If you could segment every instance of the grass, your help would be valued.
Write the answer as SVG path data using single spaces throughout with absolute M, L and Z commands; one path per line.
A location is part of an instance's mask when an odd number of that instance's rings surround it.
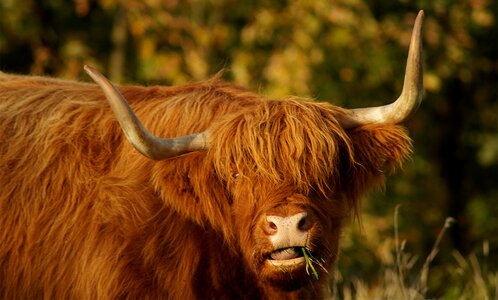
M 319 276 L 317 270 L 316 270 L 314 265 L 315 265 L 321 268 L 326 272 L 327 272 L 326 268 L 323 265 L 323 259 L 321 260 L 316 259 L 308 248 L 303 247 L 301 248 L 306 264 L 306 271 L 308 275 L 312 276 L 315 280 L 319 280 Z M 311 270 L 311 275 L 310 273 Z
M 482 253 L 474 253 L 464 258 L 458 251 L 445 255 L 451 255 L 451 262 L 443 267 L 439 266 L 437 271 L 431 270 L 431 265 L 439 253 L 439 246 L 446 232 L 455 221 L 451 218 L 447 218 L 438 235 L 430 252 L 425 259 L 422 264 L 416 264 L 417 257 L 405 251 L 405 241 L 400 241 L 398 229 L 399 206 L 394 211 L 394 245 L 392 250 L 395 264 L 383 266 L 378 279 L 373 283 L 367 283 L 359 278 L 344 280 L 337 270 L 332 274 L 333 282 L 332 290 L 334 299 L 352 300 L 375 299 L 478 299 L 488 300 L 498 299 L 498 270 L 490 270 L 486 262 L 489 252 L 489 244 L 484 240 Z M 441 277 L 443 289 L 437 292 L 431 291 L 430 286 L 431 277 Z M 481 262 L 477 257 L 481 257 Z

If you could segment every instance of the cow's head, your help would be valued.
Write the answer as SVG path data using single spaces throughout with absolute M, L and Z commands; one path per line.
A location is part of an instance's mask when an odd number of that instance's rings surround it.
M 395 125 L 404 121 L 418 108 L 422 94 L 421 32 L 423 12 L 420 12 L 415 23 L 408 57 L 403 91 L 395 102 L 384 106 L 346 110 L 327 104 L 289 99 L 261 101 L 258 106 L 229 114 L 214 122 L 208 130 L 197 134 L 175 138 L 158 138 L 145 129 L 118 90 L 104 77 L 91 67 L 84 67 L 90 76 L 101 86 L 129 141 L 144 155 L 158 161 L 195 151 L 204 151 L 205 160 L 211 163 L 205 167 L 212 169 L 211 174 L 223 188 L 215 198 L 224 204 L 210 203 L 205 209 L 212 218 L 196 211 L 199 219 L 207 218 L 217 227 L 215 218 L 230 223 L 231 230 L 223 229 L 228 240 L 236 240 L 248 265 L 254 270 L 261 282 L 284 289 L 296 289 L 311 281 L 325 277 L 323 273 L 329 270 L 337 255 L 341 221 L 357 207 L 359 197 L 382 177 L 382 172 L 399 165 L 411 152 L 410 142 L 402 128 Z M 192 188 L 200 195 L 212 193 L 213 187 L 202 186 L 203 178 L 193 178 L 197 185 Z

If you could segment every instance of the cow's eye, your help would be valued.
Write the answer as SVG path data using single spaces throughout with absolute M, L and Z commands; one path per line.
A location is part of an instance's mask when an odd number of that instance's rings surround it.
M 234 180 L 238 180 L 236 179 L 238 178 L 240 174 L 238 173 L 233 173 L 232 175 L 232 179 Z

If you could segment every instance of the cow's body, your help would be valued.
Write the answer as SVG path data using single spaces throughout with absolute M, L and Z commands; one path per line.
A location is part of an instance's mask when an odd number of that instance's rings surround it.
M 382 183 L 383 171 L 390 171 L 401 164 L 411 152 L 410 140 L 401 126 L 390 124 L 353 125 L 346 110 L 328 104 L 296 99 L 270 100 L 215 78 L 209 81 L 175 88 L 155 87 L 121 87 L 121 91 L 145 126 L 156 136 L 170 138 L 201 132 L 207 143 L 197 151 L 160 160 L 152 160 L 136 151 L 126 139 L 98 85 L 37 77 L 0 74 L 0 299 L 114 299 L 118 298 L 169 299 L 245 299 L 320 298 L 327 289 L 328 274 L 337 256 L 341 221 L 357 207 L 359 199 L 371 186 Z M 314 255 L 317 276 L 306 265 L 302 250 Z M 103 81 L 92 70 L 86 69 L 101 86 Z M 368 115 L 358 110 L 349 115 Z M 126 132 L 126 136 L 131 142 L 134 133 Z
M 227 180 L 215 173 L 215 167 L 222 169 L 228 154 L 198 152 L 157 162 L 140 155 L 126 141 L 102 94 L 96 85 L 2 74 L 0 78 L 0 159 L 0 212 L 0 292 L 6 298 L 93 298 L 113 298 L 122 296 L 160 298 L 165 295 L 175 299 L 241 297 L 255 298 L 271 292 L 259 287 L 258 279 L 244 260 L 239 248 L 245 246 L 226 239 L 234 235 L 228 206 L 231 198 L 240 195 L 228 195 Z M 353 165 L 348 156 L 357 154 L 353 151 L 345 156 L 345 161 L 339 161 L 338 153 L 356 146 L 349 136 L 372 134 L 393 140 L 377 151 L 395 152 L 400 161 L 409 152 L 409 141 L 401 129 L 393 125 L 360 129 L 348 135 L 334 122 L 333 115 L 339 109 L 330 105 L 295 101 L 269 101 L 233 86 L 215 80 L 182 88 L 155 88 L 129 87 L 122 90 L 126 97 L 133 100 L 131 105 L 154 133 L 165 137 L 181 135 L 206 129 L 218 118 L 231 125 L 230 115 L 240 119 L 239 124 L 250 131 L 255 114 L 264 119 L 281 118 L 279 122 L 258 125 L 275 127 L 267 130 L 283 130 L 288 118 L 316 118 L 316 113 L 331 117 L 328 123 L 318 119 L 292 120 L 298 128 L 277 145 L 279 137 L 263 142 L 262 147 L 275 146 L 275 149 L 263 149 L 260 155 L 274 154 L 272 162 L 283 166 L 260 166 L 267 173 L 259 176 L 272 185 L 257 184 L 260 188 L 253 197 L 275 197 L 306 193 L 321 185 L 320 180 L 347 176 L 333 173 L 340 170 L 334 163 L 360 169 L 367 166 Z M 311 133 L 325 135 L 333 144 L 316 145 L 317 161 L 285 161 L 291 152 L 306 151 L 307 145 L 288 145 L 293 140 L 317 138 L 306 133 L 305 125 L 323 127 L 324 131 Z M 329 208 L 330 219 L 338 224 L 347 211 L 339 202 Z M 236 132 L 230 140 L 220 137 L 220 143 L 234 151 L 230 143 L 238 144 Z M 380 175 L 376 169 L 372 174 L 356 170 L 368 181 Z M 291 178 L 276 178 L 279 174 L 270 173 L 283 167 Z M 299 186 L 299 181 L 312 182 L 315 186 Z M 309 108 L 318 110 L 307 116 L 303 111 Z M 369 183 L 361 182 L 358 190 L 365 190 Z M 249 176 L 252 170 L 233 170 Z M 216 166 L 209 160 L 219 154 Z M 339 233 L 330 225 L 335 239 Z M 283 114 L 285 106 L 290 110 L 287 116 Z M 319 169 L 306 172 L 311 166 Z M 283 190 L 277 192 L 279 182 Z

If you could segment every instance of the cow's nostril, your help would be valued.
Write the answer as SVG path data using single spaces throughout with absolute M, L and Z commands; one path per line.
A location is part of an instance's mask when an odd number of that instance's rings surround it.
M 268 225 L 269 225 L 270 229 L 277 230 L 277 225 L 273 222 L 270 221 Z
M 279 228 L 278 227 L 277 222 L 272 221 L 274 220 L 267 219 L 266 222 L 263 227 L 264 232 L 268 235 L 272 235 L 276 234 Z
M 297 228 L 302 231 L 306 231 L 310 229 L 311 225 L 311 222 L 310 222 L 307 214 L 305 214 L 299 221 L 297 225 Z
M 306 219 L 305 217 L 301 219 L 298 224 L 298 229 L 300 230 L 304 230 L 304 228 L 306 224 Z

